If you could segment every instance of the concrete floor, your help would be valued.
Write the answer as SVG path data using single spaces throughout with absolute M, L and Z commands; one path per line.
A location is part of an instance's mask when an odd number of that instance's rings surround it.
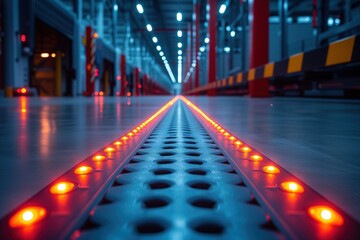
M 291 172 L 360 221 L 360 190 L 358 186 L 360 182 L 360 116 L 360 101 L 350 100 L 280 98 L 252 99 L 245 97 L 191 97 L 190 99 L 231 132 L 251 145 Z M 170 97 L 110 98 L 24 98 L 0 99 L 0 159 L 1 163 L 0 174 L 0 217 L 5 214 L 44 187 L 68 169 L 140 122 L 172 98 Z
M 246 97 L 190 97 L 189 100 L 196 104 L 217 121 L 234 134 L 292 173 L 327 198 L 336 204 L 360 222 L 360 163 L 359 159 L 360 153 L 360 101 L 356 100 L 285 98 L 251 99 Z
M 0 171 L 0 218 L 50 183 L 73 166 L 130 129 L 152 114 L 173 97 L 123 98 L 98 97 L 96 98 L 20 98 L 6 99 L 0 98 L 0 160 L 1 164 Z

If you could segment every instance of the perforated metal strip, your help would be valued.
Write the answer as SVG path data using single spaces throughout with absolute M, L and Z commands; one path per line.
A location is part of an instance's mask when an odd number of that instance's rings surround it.
M 283 234 L 278 231 L 271 222 L 265 211 L 259 206 L 250 189 L 245 186 L 240 176 L 207 132 L 186 107 L 182 101 L 178 101 L 131 159 L 119 172 L 112 186 L 106 192 L 100 204 L 95 207 L 82 227 L 73 233 L 72 238 L 85 239 L 199 239 L 275 239 L 284 238 Z

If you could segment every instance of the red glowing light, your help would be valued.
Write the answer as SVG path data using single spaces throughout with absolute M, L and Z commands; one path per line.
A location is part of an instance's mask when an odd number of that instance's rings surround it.
M 13 216 L 11 218 L 9 222 L 10 227 L 14 228 L 17 227 L 22 227 L 29 226 L 43 219 L 46 215 L 46 211 L 44 208 L 40 207 L 28 207 L 20 210 Z
M 94 71 L 94 76 L 97 77 L 99 76 L 99 69 L 97 67 Z
M 26 41 L 26 35 L 25 34 L 21 34 L 20 37 L 20 41 L 23 43 L 27 42 Z
M 103 90 L 102 92 L 101 90 L 99 93 L 100 96 L 103 96 L 104 94 Z
M 344 221 L 344 220 L 340 214 L 338 213 L 333 209 L 326 206 L 320 206 L 313 206 L 308 209 L 308 214 L 314 219 L 319 222 L 332 225 L 339 226 L 343 225 Z
M 131 96 L 131 92 L 127 92 L 127 96 L 130 97 Z

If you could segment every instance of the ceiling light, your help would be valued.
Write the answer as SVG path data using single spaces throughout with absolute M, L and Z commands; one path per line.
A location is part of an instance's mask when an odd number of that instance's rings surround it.
M 153 37 L 152 39 L 154 43 L 157 43 L 158 41 L 157 37 Z
M 182 54 L 182 50 L 178 50 L 178 55 L 181 55 Z
M 234 32 L 236 31 L 231 31 L 230 34 L 231 37 L 234 37 L 236 33 Z
M 177 46 L 179 47 L 177 48 L 182 48 L 182 43 L 180 41 Z
M 159 51 L 159 55 L 162 56 L 165 54 L 161 51 L 160 53 Z
M 178 56 L 178 60 L 182 60 L 182 56 Z
M 118 11 L 118 5 L 116 4 L 114 4 L 114 11 Z
M 152 30 L 152 26 L 149 24 L 147 24 L 146 27 L 149 32 L 153 31 Z
M 229 48 L 231 47 L 225 47 L 224 50 L 226 53 L 229 53 L 231 49 Z
M 200 46 L 200 51 L 203 52 L 205 51 L 205 47 L 203 45 L 201 48 Z
M 145 11 L 144 10 L 141 4 L 137 4 L 136 7 L 138 12 L 141 14 Z
M 224 4 L 223 4 L 220 6 L 219 13 L 222 14 L 226 11 L 226 7 L 228 7 Z
M 166 59 L 166 57 L 164 56 L 162 56 L 162 60 L 165 61 Z
M 209 43 L 209 38 L 207 36 L 204 41 L 206 42 L 204 43 Z
M 180 37 L 182 37 L 182 31 L 180 30 L 177 31 L 177 36 Z
M 155 48 L 159 51 L 161 51 L 161 46 L 159 45 Z
M 182 13 L 178 12 L 176 16 L 177 20 L 178 21 L 182 21 Z

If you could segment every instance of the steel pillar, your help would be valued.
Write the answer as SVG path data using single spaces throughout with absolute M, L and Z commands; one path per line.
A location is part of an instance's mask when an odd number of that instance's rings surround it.
M 195 5 L 195 18 L 196 16 L 195 23 L 195 57 L 196 61 L 195 74 L 195 81 L 194 88 L 198 88 L 199 86 L 199 61 L 197 55 L 197 54 L 199 51 L 200 27 L 200 3 L 197 2 Z M 196 95 L 198 95 L 197 92 Z
M 268 62 L 269 42 L 269 25 L 268 21 L 269 15 L 269 0 L 254 0 L 249 3 L 250 10 L 249 13 L 249 19 L 251 28 L 250 31 L 250 69 L 255 68 Z M 249 81 L 249 95 L 252 97 L 269 97 L 269 86 L 267 78 Z
M 120 59 L 120 66 L 121 82 L 121 87 L 120 94 L 121 96 L 125 96 L 126 94 L 126 84 L 125 86 L 126 80 L 126 58 L 124 54 L 121 54 Z
M 210 84 L 216 81 L 216 49 L 217 21 L 217 1 L 215 0 L 208 0 L 209 8 L 210 6 L 209 12 L 209 16 L 210 16 L 208 24 L 209 40 L 209 45 L 208 64 L 208 83 Z M 211 96 L 215 96 L 217 91 L 213 88 L 208 91 L 208 95 Z
M 140 95 L 139 92 L 140 79 L 139 76 L 139 68 L 137 67 L 135 67 L 134 71 L 134 75 L 135 91 L 135 96 L 139 96 Z
M 286 58 L 288 55 L 288 42 L 287 27 L 288 7 L 288 0 L 278 0 L 278 8 L 280 23 L 280 45 L 281 53 L 280 51 L 281 59 L 282 59 Z

